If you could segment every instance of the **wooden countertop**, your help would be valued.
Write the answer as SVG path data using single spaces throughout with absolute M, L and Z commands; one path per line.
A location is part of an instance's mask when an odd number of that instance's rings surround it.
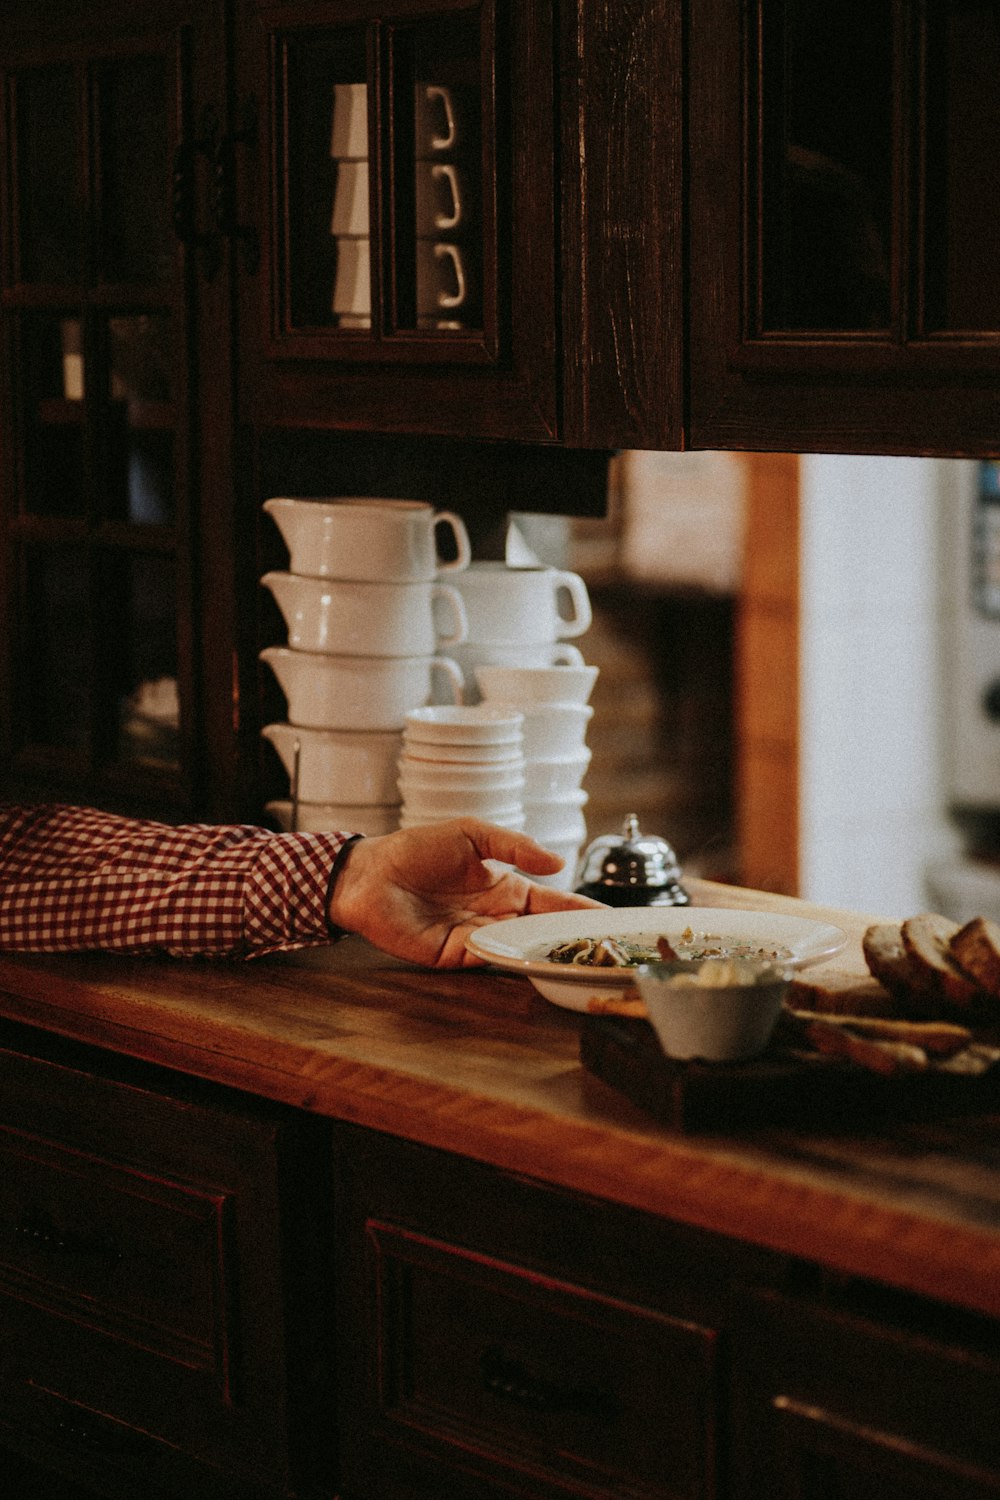
M 0 1015 L 314 1112 L 397 1135 L 606 1199 L 745 1240 L 992 1316 L 1000 1314 L 1000 1116 L 893 1126 L 852 1136 L 785 1129 L 758 1130 L 742 1136 L 683 1136 L 664 1128 L 582 1067 L 578 1059 L 579 1017 L 549 1004 L 520 976 L 477 971 L 431 973 L 399 964 L 354 939 L 330 948 L 246 963 L 134 959 L 101 955 L 38 957 L 0 955 Z M 851 944 L 835 965 L 864 971 L 859 938 L 871 918 L 720 885 L 689 881 L 695 903 L 792 911 L 837 923 L 847 929 Z

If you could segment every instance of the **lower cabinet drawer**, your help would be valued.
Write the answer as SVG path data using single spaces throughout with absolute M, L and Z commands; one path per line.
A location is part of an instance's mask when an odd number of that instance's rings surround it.
M 546 1482 L 586 1495 L 697 1497 L 712 1493 L 717 1340 L 714 1331 L 383 1223 L 369 1221 L 370 1295 L 377 1310 L 377 1399 L 380 1440 L 449 1450 L 465 1464 L 474 1454 L 517 1477 L 518 1494 L 547 1493 Z
M 73 1456 L 114 1473 L 140 1474 L 152 1494 L 284 1494 L 289 1486 L 289 1430 L 282 1196 L 279 1150 L 282 1126 L 270 1112 L 195 1090 L 180 1098 L 0 1049 L 0 1417 L 21 1449 Z

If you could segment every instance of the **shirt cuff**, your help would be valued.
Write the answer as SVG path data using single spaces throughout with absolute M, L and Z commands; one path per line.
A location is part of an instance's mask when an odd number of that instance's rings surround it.
M 330 925 L 328 914 L 329 890 L 356 835 L 341 832 L 276 834 L 261 843 L 247 879 L 244 896 L 244 947 L 247 956 L 261 956 L 274 952 L 324 944 L 346 934 Z

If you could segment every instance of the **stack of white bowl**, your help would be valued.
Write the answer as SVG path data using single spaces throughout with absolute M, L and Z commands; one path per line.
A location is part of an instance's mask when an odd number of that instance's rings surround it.
M 525 764 L 525 832 L 563 858 L 565 866 L 547 882 L 563 889 L 572 887 L 587 831 L 583 809 L 588 798 L 581 785 L 592 755 L 584 740 L 593 709 L 588 701 L 598 674 L 597 666 L 564 664 L 546 667 L 487 665 L 475 669 L 483 706 L 499 711 L 516 711 L 522 715 Z
M 459 706 L 437 705 L 414 710 L 407 715 L 399 764 L 399 787 L 402 798 L 400 827 L 415 827 L 459 816 L 474 816 L 503 827 L 520 830 L 524 826 L 523 795 L 525 780 L 522 727 L 524 718 L 519 712 L 487 705 Z
M 527 665 L 547 667 L 557 663 L 582 666 L 584 657 L 568 638 L 579 636 L 590 627 L 592 616 L 590 601 L 584 581 L 578 574 L 543 565 L 511 566 L 503 562 L 474 562 L 452 581 L 463 598 L 468 624 L 466 641 L 450 649 L 450 654 L 459 662 L 466 680 L 466 703 L 476 703 L 479 690 L 474 686 L 476 668 L 485 665 Z
M 290 777 L 290 797 L 267 805 L 281 827 L 378 833 L 397 828 L 401 798 L 396 779 L 407 712 L 431 702 L 434 685 L 443 680 L 454 703 L 462 703 L 463 676 L 455 660 L 439 654 L 439 647 L 465 639 L 467 627 L 462 597 L 437 575 L 462 571 L 470 561 L 469 539 L 461 518 L 420 501 L 348 498 L 318 501 L 279 497 L 264 502 L 290 550 L 290 570 L 265 573 L 261 581 L 275 599 L 288 627 L 288 645 L 268 647 L 259 654 L 275 675 L 288 701 L 288 721 L 266 725 L 261 733 L 276 749 Z M 439 532 L 451 533 L 453 557 L 438 555 Z

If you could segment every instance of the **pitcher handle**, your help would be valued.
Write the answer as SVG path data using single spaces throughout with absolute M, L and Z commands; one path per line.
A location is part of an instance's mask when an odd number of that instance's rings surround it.
M 552 653 L 551 664 L 556 665 L 581 666 L 585 664 L 583 655 L 580 650 L 569 642 L 557 643 Z
M 456 550 L 456 558 L 450 561 L 441 561 L 440 552 L 436 552 L 438 572 L 462 571 L 469 567 L 471 559 L 471 543 L 465 524 L 461 517 L 450 511 L 440 511 L 435 514 L 434 519 L 435 534 L 439 525 L 444 525 L 452 532 Z
M 568 620 L 560 615 L 557 632 L 560 637 L 569 637 L 578 636 L 588 629 L 592 622 L 592 611 L 588 592 L 583 579 L 576 573 L 558 570 L 552 582 L 557 595 L 562 588 L 567 591 L 574 611 Z
M 436 642 L 438 647 L 457 645 L 466 640 L 468 635 L 468 620 L 463 598 L 454 587 L 446 583 L 437 583 L 432 586 L 431 593 L 432 608 L 435 600 L 441 600 L 450 611 L 452 620 L 452 632 L 438 632 L 435 619 Z
M 465 682 L 461 667 L 454 659 L 446 656 L 436 656 L 432 662 L 432 675 L 435 670 L 441 670 L 449 680 L 453 694 L 453 701 L 455 705 L 462 705 L 464 700 Z

